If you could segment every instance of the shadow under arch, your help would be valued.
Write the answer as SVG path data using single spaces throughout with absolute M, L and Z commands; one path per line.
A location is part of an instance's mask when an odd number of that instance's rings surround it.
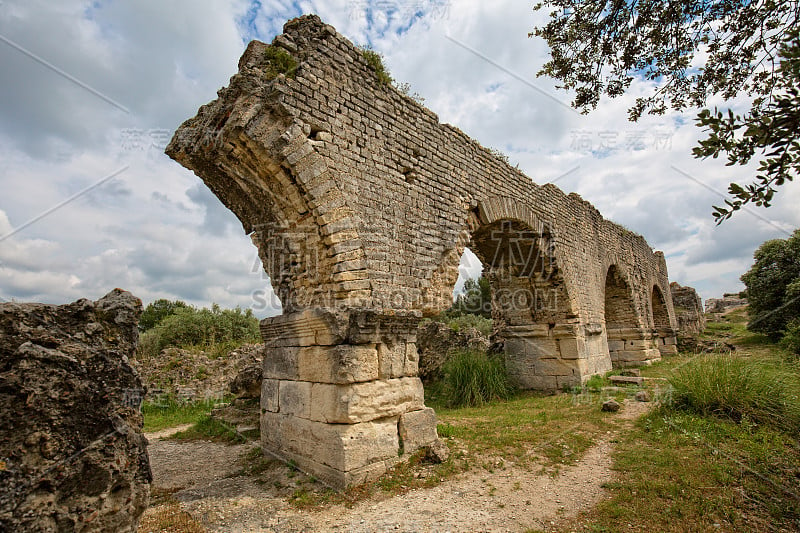
M 676 334 L 670 322 L 670 318 L 669 311 L 664 294 L 658 285 L 654 283 L 651 293 L 650 305 L 651 311 L 651 316 L 653 327 L 653 339 L 656 347 L 662 355 L 672 355 L 677 353 L 677 343 Z
M 624 271 L 612 263 L 606 274 L 604 289 L 604 304 L 605 334 L 612 365 L 616 367 L 638 366 L 644 364 L 648 364 L 660 358 L 660 352 L 653 346 L 653 333 L 644 327 L 639 318 L 634 301 L 633 291 Z

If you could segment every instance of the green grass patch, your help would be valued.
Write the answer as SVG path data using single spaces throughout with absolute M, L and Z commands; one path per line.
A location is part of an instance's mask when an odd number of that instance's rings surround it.
M 478 407 L 449 408 L 443 405 L 432 404 L 436 409 L 440 421 L 439 431 L 466 449 L 473 460 L 489 456 L 498 456 L 513 461 L 544 460 L 546 464 L 571 464 L 580 459 L 585 451 L 594 443 L 599 434 L 618 427 L 615 417 L 601 412 L 600 407 L 606 396 L 602 394 L 593 394 L 587 390 L 576 394 L 545 395 L 531 392 L 518 393 L 508 401 L 496 402 Z
M 241 444 L 247 440 L 232 427 L 208 415 L 203 415 L 194 425 L 186 430 L 176 433 L 168 438 L 174 440 L 208 440 L 216 442 L 222 442 L 230 444 Z
M 447 405 L 451 407 L 462 406 L 480 406 L 495 400 L 503 400 L 510 397 L 512 390 L 508 382 L 504 362 L 500 356 L 492 355 L 476 350 L 455 350 L 443 367 L 444 377 L 444 394 Z
M 142 406 L 142 411 L 144 419 L 144 432 L 152 432 L 187 424 L 194 424 L 210 413 L 214 406 L 221 402 L 217 400 L 212 400 L 192 402 L 181 402 L 170 396 L 165 396 L 151 401 L 145 401 Z
M 757 424 L 768 424 L 787 431 L 800 432 L 800 379 L 795 368 L 777 359 L 714 354 L 695 358 L 676 371 L 669 381 L 673 388 L 669 404 L 675 408 L 711 416 L 725 417 L 737 422 L 747 419 Z
M 800 523 L 800 494 L 792 480 L 800 476 L 800 451 L 793 437 L 772 427 L 737 424 L 729 420 L 661 409 L 647 415 L 637 423 L 636 429 L 622 438 L 614 454 L 616 480 L 606 485 L 611 496 L 577 519 L 588 531 L 745 531 L 796 530 Z

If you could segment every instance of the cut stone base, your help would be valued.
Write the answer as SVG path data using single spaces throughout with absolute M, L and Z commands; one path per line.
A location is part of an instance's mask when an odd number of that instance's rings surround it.
M 612 365 L 616 368 L 643 366 L 649 365 L 661 359 L 661 351 L 655 346 L 652 332 L 639 328 L 612 328 L 607 331 L 608 347 Z
M 436 441 L 436 418 L 433 410 L 425 408 L 422 384 L 417 375 L 416 331 L 419 318 L 413 315 L 382 315 L 368 311 L 335 312 L 322 309 L 313 309 L 263 320 L 262 329 L 266 344 L 261 397 L 261 436 L 264 452 L 291 463 L 337 490 L 378 478 L 407 454 Z
M 505 357 L 507 373 L 512 384 L 518 388 L 551 391 L 582 385 L 591 375 L 605 372 L 611 369 L 610 362 L 601 336 L 602 328 L 573 324 L 564 324 L 550 327 L 546 324 L 534 324 L 522 326 L 509 326 L 501 333 L 505 339 Z

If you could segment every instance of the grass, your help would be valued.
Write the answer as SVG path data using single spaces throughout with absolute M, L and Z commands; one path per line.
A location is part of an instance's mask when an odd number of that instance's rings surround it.
M 669 405 L 676 409 L 695 412 L 701 415 L 725 417 L 737 422 L 747 419 L 757 424 L 768 424 L 789 432 L 800 432 L 800 378 L 795 368 L 779 359 L 736 355 L 712 354 L 695 358 L 677 370 L 669 380 L 673 388 Z
M 369 48 L 361 48 L 361 53 L 363 58 L 372 69 L 381 85 L 391 85 L 394 81 L 383 63 L 383 55 Z
M 248 440 L 236 431 L 236 429 L 206 414 L 200 417 L 198 421 L 191 427 L 183 431 L 178 432 L 167 438 L 174 440 L 209 440 L 215 442 L 222 442 L 230 444 L 241 444 Z
M 800 452 L 795 439 L 769 426 L 757 427 L 716 418 L 659 409 L 641 419 L 634 430 L 621 439 L 614 454 L 615 481 L 607 485 L 610 496 L 576 520 L 590 531 L 743 531 L 794 530 L 800 526 L 800 493 L 790 480 L 800 475 Z
M 492 401 L 506 399 L 511 395 L 511 388 L 508 382 L 503 358 L 475 350 L 457 350 L 452 353 L 443 368 L 444 378 L 444 393 L 448 406 L 452 407 L 461 406 L 480 406 Z
M 203 417 L 208 415 L 216 404 L 220 403 L 219 400 L 212 400 L 192 402 L 182 402 L 170 396 L 165 396 L 152 401 L 144 401 L 142 408 L 144 419 L 144 432 L 152 432 L 187 424 L 194 424 L 200 421 Z
M 745 331 L 746 310 L 737 310 L 723 316 L 722 322 L 712 322 L 704 335 L 706 339 L 733 343 L 738 348 L 731 354 L 678 354 L 641 370 L 644 376 L 666 378 L 675 389 L 662 405 L 638 421 L 634 429 L 621 437 L 614 453 L 615 480 L 607 485 L 608 497 L 563 527 L 591 531 L 792 531 L 800 529 L 800 453 L 797 412 L 800 399 L 797 388 L 800 372 L 778 347 L 764 338 Z

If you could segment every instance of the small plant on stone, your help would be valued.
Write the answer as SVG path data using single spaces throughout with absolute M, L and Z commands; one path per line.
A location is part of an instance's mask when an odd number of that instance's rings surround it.
M 284 49 L 277 46 L 269 45 L 264 53 L 269 63 L 267 73 L 270 78 L 274 78 L 281 74 L 285 75 L 286 77 L 294 79 L 298 65 L 296 60 Z
M 384 66 L 382 54 L 375 51 L 368 47 L 363 47 L 361 51 L 362 56 L 369 66 L 374 70 L 379 82 L 383 85 L 391 85 L 394 81 L 388 71 Z

